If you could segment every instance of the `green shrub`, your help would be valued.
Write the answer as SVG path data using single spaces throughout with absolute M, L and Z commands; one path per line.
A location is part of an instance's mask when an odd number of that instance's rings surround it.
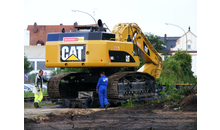
M 157 79 L 157 83 L 165 83 L 169 82 L 178 83 L 196 83 L 197 81 L 197 79 L 193 76 L 193 72 L 191 70 L 191 61 L 192 63 L 191 55 L 189 55 L 187 51 L 183 52 L 179 50 L 174 54 L 174 55 L 170 57 L 166 57 L 166 60 L 163 61 L 163 68 L 161 73 L 160 78 Z

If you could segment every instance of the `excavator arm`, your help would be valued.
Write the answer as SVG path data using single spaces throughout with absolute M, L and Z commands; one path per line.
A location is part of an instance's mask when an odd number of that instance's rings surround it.
M 141 30 L 139 26 L 135 23 L 120 23 L 116 25 L 115 25 L 113 29 L 112 33 L 115 33 L 115 39 L 116 41 L 131 42 L 133 43 L 133 52 L 134 52 L 146 63 L 137 71 L 140 72 L 148 73 L 150 74 L 156 79 L 160 77 L 160 74 L 163 66 L 162 65 L 162 58 Z

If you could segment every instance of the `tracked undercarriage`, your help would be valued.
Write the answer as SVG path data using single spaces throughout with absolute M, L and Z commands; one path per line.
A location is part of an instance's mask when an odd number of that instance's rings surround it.
M 108 76 L 109 80 L 107 88 L 107 97 L 109 101 L 114 103 L 114 101 L 119 100 L 123 100 L 132 98 L 136 97 L 139 98 L 143 98 L 147 97 L 154 96 L 155 92 L 155 82 L 154 78 L 150 75 L 146 73 L 143 73 L 131 71 L 127 71 L 123 72 L 117 72 Z M 92 92 L 91 97 L 92 98 L 98 98 L 97 95 L 95 97 L 95 91 L 99 76 L 98 74 L 84 73 L 62 73 L 64 74 L 59 74 L 51 78 L 48 84 L 48 94 L 51 98 L 56 99 L 75 99 L 82 98 L 78 95 L 83 93 L 81 92 Z

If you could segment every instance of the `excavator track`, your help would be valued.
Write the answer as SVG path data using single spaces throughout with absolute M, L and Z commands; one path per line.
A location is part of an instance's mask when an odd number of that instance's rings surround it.
M 80 92 L 84 91 L 86 92 L 90 91 L 90 92 L 94 91 L 95 93 L 96 86 L 99 76 L 98 74 L 93 74 L 82 72 L 71 72 L 69 73 L 65 73 L 59 74 L 50 78 L 50 79 L 47 86 L 48 86 L 48 95 L 53 99 L 70 99 L 78 98 L 78 93 L 80 90 Z
M 47 86 L 48 87 L 47 91 L 49 96 L 52 98 L 56 99 L 57 98 L 61 98 L 60 92 L 59 89 L 60 82 L 62 78 L 70 74 L 71 73 L 61 73 L 63 74 L 59 74 L 52 77 L 50 79 Z
M 156 95 L 155 94 L 156 87 L 155 84 L 155 78 L 147 73 L 144 73 L 132 71 L 126 71 L 124 72 L 117 72 L 108 76 L 107 97 L 110 102 L 114 102 L 118 100 L 124 100 L 132 98 L 144 98 L 148 97 Z M 72 72 L 74 73 L 67 73 L 59 74 L 50 78 L 48 85 L 48 95 L 53 99 L 77 99 L 78 97 L 78 92 L 86 91 L 94 92 L 96 92 L 95 91 L 99 76 L 97 74 L 85 73 L 76 73 Z
M 109 78 L 107 89 L 107 98 L 110 99 L 114 99 L 118 100 L 122 99 L 127 99 L 134 98 L 135 95 L 138 98 L 143 98 L 147 96 L 154 96 L 155 94 L 155 81 L 154 77 L 146 73 L 137 72 L 133 71 L 126 71 L 124 72 L 118 72 L 109 76 L 108 78 Z

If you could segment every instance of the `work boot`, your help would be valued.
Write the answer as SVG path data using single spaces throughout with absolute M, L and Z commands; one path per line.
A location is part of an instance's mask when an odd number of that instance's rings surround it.
M 40 107 L 39 106 L 39 105 L 36 101 L 34 104 L 35 108 L 42 108 Z
M 41 108 L 38 103 L 37 104 L 37 108 Z
M 38 103 L 36 101 L 34 104 L 35 108 L 37 108 L 38 107 Z
M 106 111 L 107 109 L 110 105 L 111 104 L 107 104 L 105 107 Z

